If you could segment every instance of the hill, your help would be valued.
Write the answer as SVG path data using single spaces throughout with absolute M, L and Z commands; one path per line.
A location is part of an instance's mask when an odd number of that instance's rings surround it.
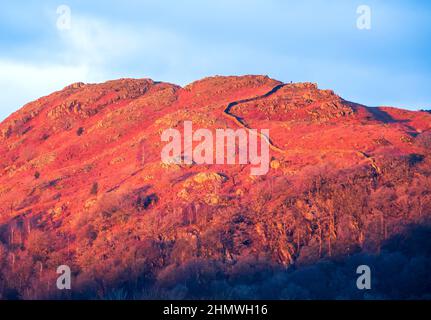
M 388 107 L 369 107 L 344 100 L 331 90 L 322 90 L 312 83 L 285 83 L 262 76 L 217 77 L 204 78 L 184 87 L 146 79 L 122 79 L 99 84 L 77 83 L 27 104 L 0 123 L 0 297 L 29 299 L 51 297 L 85 298 L 96 297 L 106 298 L 119 293 L 136 298 L 268 297 L 273 298 L 320 297 L 297 287 L 279 288 L 274 294 L 264 290 L 265 279 L 278 279 L 292 270 L 309 270 L 326 262 L 348 264 L 350 257 L 378 256 L 398 237 L 407 237 L 413 225 L 428 226 L 431 210 L 431 113 L 423 111 L 410 111 Z M 165 144 L 160 135 L 170 127 L 181 131 L 185 121 L 192 121 L 194 129 L 269 129 L 271 142 L 269 170 L 266 175 L 254 176 L 250 174 L 251 164 L 209 164 L 162 163 L 160 155 Z M 73 292 L 59 292 L 55 287 L 56 267 L 67 264 L 73 271 Z M 424 264 L 407 262 L 417 258 L 412 247 L 403 258 L 411 273 Z M 409 241 L 422 249 L 421 257 L 430 265 L 430 246 Z M 399 297 L 383 286 L 375 297 Z M 416 286 L 409 290 L 419 298 L 430 292 Z M 290 274 L 282 280 L 291 284 L 295 276 Z M 340 289 L 347 285 L 337 278 Z M 348 291 L 345 297 L 358 297 Z

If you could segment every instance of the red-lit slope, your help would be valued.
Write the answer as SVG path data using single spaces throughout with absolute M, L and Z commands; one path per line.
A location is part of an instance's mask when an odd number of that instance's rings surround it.
M 430 213 L 430 176 L 431 114 L 388 108 L 372 108 L 345 101 L 330 90 L 321 90 L 311 83 L 287 84 L 262 76 L 206 78 L 184 87 L 144 79 L 140 80 L 124 79 L 98 84 L 78 83 L 28 104 L 0 124 L 0 247 L 2 278 L 7 288 L 14 288 L 23 298 L 53 295 L 52 289 L 39 284 L 56 276 L 51 272 L 60 264 L 71 265 L 82 287 L 96 287 L 103 291 L 107 286 L 139 278 L 143 274 L 157 283 L 168 283 L 178 268 L 192 261 L 216 261 L 224 271 L 230 272 L 243 261 L 264 261 L 283 266 L 308 262 L 361 249 L 377 251 L 382 241 L 392 234 L 402 232 L 404 224 L 426 221 Z M 168 128 L 182 129 L 184 121 L 192 121 L 194 128 L 269 129 L 272 146 L 270 170 L 266 176 L 250 176 L 250 165 L 166 165 L 161 162 L 161 133 Z

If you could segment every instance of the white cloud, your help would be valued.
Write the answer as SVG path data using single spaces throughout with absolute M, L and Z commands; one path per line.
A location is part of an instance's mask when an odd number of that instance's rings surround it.
M 100 65 L 108 62 L 115 57 L 126 55 L 136 50 L 137 46 L 138 35 L 132 30 L 121 26 L 116 26 L 109 24 L 97 19 L 93 19 L 76 16 L 72 16 L 72 25 L 70 30 L 59 30 L 58 32 L 63 45 L 64 45 L 62 56 L 68 62 L 90 65 Z
M 0 121 L 26 103 L 60 89 L 73 82 L 100 82 L 119 77 L 131 76 L 124 73 L 120 74 L 114 70 L 116 64 L 125 64 L 135 61 L 139 62 L 137 69 L 142 68 L 146 60 L 150 66 L 152 61 L 157 60 L 166 65 L 172 65 L 177 63 L 175 57 L 179 48 L 184 47 L 184 39 L 169 31 L 149 26 L 142 26 L 137 30 L 122 25 L 108 23 L 99 19 L 76 15 L 72 14 L 72 24 L 70 30 L 58 30 L 58 39 L 53 39 L 53 46 L 45 47 L 44 54 L 30 60 L 22 61 L 8 57 L 0 56 L 0 85 L 2 89 L 2 95 L 0 95 Z
M 61 89 L 67 85 L 78 81 L 87 82 L 100 82 L 112 78 L 109 65 L 112 60 L 118 58 L 124 59 L 138 47 L 138 35 L 120 26 L 115 27 L 96 19 L 81 18 L 73 16 L 72 28 L 68 31 L 59 31 L 60 50 L 46 48 L 45 55 L 37 57 L 39 61 L 31 60 L 20 61 L 9 57 L 0 57 L 0 84 L 2 91 L 0 98 L 0 121 L 25 104 L 40 97 Z
M 6 118 L 10 113 L 19 108 L 26 103 L 57 90 L 61 89 L 68 84 L 79 81 L 91 81 L 94 77 L 90 75 L 88 69 L 84 66 L 41 65 L 23 63 L 18 61 L 0 60 L 0 87 L 2 88 L 0 98 L 0 120 Z
M 103 20 L 91 17 L 80 16 L 72 15 L 72 22 L 70 30 L 58 31 L 63 47 L 61 55 L 64 62 L 87 65 L 90 70 L 94 68 L 102 68 L 109 71 L 109 64 L 118 60 L 124 62 L 133 57 L 135 60 L 139 60 L 139 55 L 143 58 L 150 56 L 168 59 L 171 55 L 175 55 L 175 51 L 185 41 L 176 34 L 170 31 L 160 28 L 147 25 L 142 25 L 137 28 L 133 28 L 125 25 L 109 23 Z

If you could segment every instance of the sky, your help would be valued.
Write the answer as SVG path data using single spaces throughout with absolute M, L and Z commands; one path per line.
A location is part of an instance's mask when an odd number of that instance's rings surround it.
M 263 74 L 285 82 L 316 82 L 322 89 L 332 89 L 345 99 L 371 106 L 387 105 L 411 109 L 431 109 L 431 1 L 339 0 L 181 0 L 68 1 L 6 1 L 0 3 L 0 121 L 26 103 L 78 81 L 91 83 L 120 78 L 147 78 L 184 85 L 207 76 L 224 75 Z M 361 11 L 364 5 L 370 11 Z

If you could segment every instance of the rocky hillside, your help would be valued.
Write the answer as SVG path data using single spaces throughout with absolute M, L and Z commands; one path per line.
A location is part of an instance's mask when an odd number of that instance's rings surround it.
M 263 297 L 256 292 L 265 292 L 261 279 L 277 279 L 277 275 L 308 268 L 323 261 L 344 261 L 350 257 L 365 254 L 377 257 L 394 237 L 406 236 L 412 225 L 427 226 L 431 213 L 431 114 L 424 111 L 409 111 L 387 107 L 372 108 L 346 101 L 330 90 L 322 90 L 312 83 L 285 84 L 264 76 L 208 77 L 184 87 L 145 79 L 122 79 L 101 84 L 77 83 L 26 105 L 0 124 L 0 297 L 28 299 L 50 297 L 106 298 L 113 294 L 139 298 Z M 161 162 L 162 132 L 170 128 L 182 129 L 184 121 L 192 121 L 194 129 L 269 129 L 271 141 L 270 170 L 265 176 L 250 176 L 249 164 L 228 165 L 166 164 Z M 56 267 L 67 264 L 73 271 L 73 290 L 66 293 L 56 290 Z M 301 290 L 286 291 L 284 287 L 264 297 L 280 298 L 310 297 Z M 394 296 L 381 287 L 380 295 Z M 416 289 L 415 294 L 422 295 L 428 291 Z M 423 257 L 431 257 L 429 247 Z M 340 287 L 348 286 L 340 280 Z

